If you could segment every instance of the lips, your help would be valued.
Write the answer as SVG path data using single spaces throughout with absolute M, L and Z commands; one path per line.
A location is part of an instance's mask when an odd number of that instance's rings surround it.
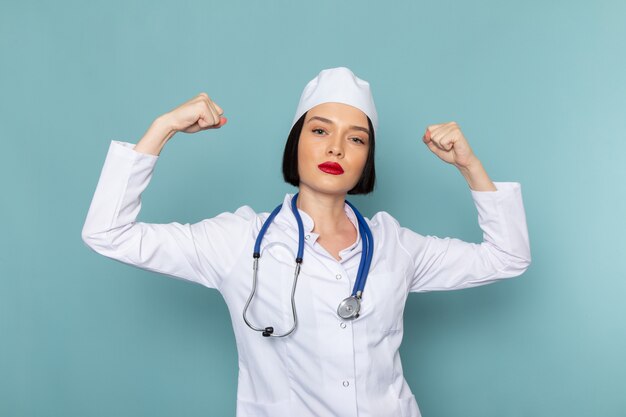
M 344 171 L 341 166 L 340 164 L 333 162 L 325 162 L 317 166 L 322 171 L 329 174 L 336 175 L 340 175 L 344 173 Z

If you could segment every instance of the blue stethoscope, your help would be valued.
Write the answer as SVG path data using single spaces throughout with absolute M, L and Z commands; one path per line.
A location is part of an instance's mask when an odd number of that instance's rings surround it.
M 256 240 L 253 253 L 253 288 L 244 308 L 243 315 L 244 321 L 251 329 L 261 332 L 264 337 L 283 337 L 292 333 L 297 325 L 297 317 L 294 296 L 301 265 L 303 260 L 304 244 L 304 230 L 302 220 L 296 205 L 298 193 L 293 196 L 291 203 L 291 209 L 297 221 L 299 237 L 297 255 L 295 261 L 296 263 L 291 294 L 291 301 L 293 320 L 293 326 L 289 331 L 283 334 L 274 334 L 274 328 L 270 326 L 263 328 L 254 327 L 247 319 L 246 315 L 249 305 L 256 291 L 257 281 L 258 262 L 260 257 L 260 248 L 263 237 L 275 217 L 282 208 L 282 204 L 276 207 L 263 225 Z M 358 210 L 349 202 L 345 201 L 351 208 L 357 217 L 362 243 L 362 253 L 357 275 L 352 294 L 340 302 L 336 313 L 343 319 L 357 319 L 360 314 L 362 295 L 373 256 L 373 238 L 368 225 Z

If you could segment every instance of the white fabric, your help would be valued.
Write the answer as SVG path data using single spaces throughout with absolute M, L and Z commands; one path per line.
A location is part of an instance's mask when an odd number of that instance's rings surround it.
M 306 112 L 317 105 L 328 102 L 336 102 L 350 105 L 359 109 L 365 113 L 370 119 L 375 133 L 378 131 L 378 118 L 374 102 L 369 83 L 359 78 L 349 69 L 345 67 L 338 67 L 323 70 L 313 79 L 306 85 L 301 95 L 291 127 L 295 124 L 300 117 Z
M 286 338 L 265 338 L 245 325 L 242 312 L 252 285 L 252 256 L 254 241 L 268 213 L 257 213 L 249 206 L 192 224 L 153 224 L 135 221 L 141 209 L 141 195 L 150 182 L 158 156 L 136 152 L 132 143 L 112 141 L 82 231 L 83 241 L 97 253 L 130 265 L 194 282 L 220 291 L 230 311 L 239 355 L 237 417 L 267 416 L 420 417 L 418 405 L 403 375 L 399 352 L 403 331 L 403 312 L 408 293 L 473 287 L 522 274 L 530 263 L 530 250 L 520 184 L 515 182 L 495 182 L 498 191 L 470 191 L 477 208 L 479 224 L 485 234 L 481 244 L 464 242 L 458 239 L 424 236 L 402 227 L 387 212 L 380 212 L 367 221 L 373 233 L 375 250 L 363 297 L 362 315 L 354 321 L 343 322 L 335 313 L 339 302 L 351 293 L 359 264 L 361 249 L 360 238 L 340 253 L 341 261 L 337 261 L 318 244 L 311 217 L 301 211 L 307 240 L 296 296 L 299 327 Z M 279 334 L 291 327 L 290 295 L 297 239 L 297 226 L 289 205 L 292 195 L 284 197 L 283 207 L 264 237 L 257 294 L 249 310 L 249 319 L 258 326 L 273 326 Z M 346 204 L 346 212 L 356 227 L 356 219 Z

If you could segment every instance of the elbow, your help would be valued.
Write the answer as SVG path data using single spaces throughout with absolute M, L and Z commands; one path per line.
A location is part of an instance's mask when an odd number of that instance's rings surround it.
M 531 252 L 529 246 L 527 246 L 525 250 L 523 255 L 519 256 L 518 255 L 519 262 L 522 268 L 522 270 L 520 274 L 525 272 L 530 266 L 532 262 Z
M 525 273 L 530 266 L 531 262 L 530 250 L 505 251 L 489 245 L 489 257 L 496 272 L 501 278 L 510 278 L 519 276 Z
M 515 277 L 523 274 L 527 271 L 531 264 L 531 259 L 530 255 L 526 256 L 518 256 L 512 257 L 507 264 L 507 270 L 511 277 Z
M 140 242 L 141 238 L 141 230 L 134 227 L 135 223 L 115 228 L 105 228 L 101 229 L 91 228 L 84 226 L 81 232 L 81 236 L 83 243 L 96 252 L 103 255 L 108 256 L 118 253 L 125 244 L 132 245 L 136 243 L 133 237 L 137 236 Z
M 97 247 L 96 243 L 97 239 L 95 238 L 93 234 L 83 232 L 81 234 L 81 238 L 84 244 L 88 247 L 95 250 L 96 246 Z
M 91 246 L 92 234 L 84 225 L 83 228 L 81 232 L 81 238 L 84 244 L 88 245 L 86 246 Z
M 105 238 L 107 234 L 104 232 L 97 232 L 90 230 L 83 226 L 81 233 L 81 238 L 84 244 L 88 247 L 97 252 L 98 252 L 100 248 L 107 247 L 108 244 Z
M 92 230 L 90 230 L 87 223 L 85 223 L 81 231 L 81 238 L 84 243 L 88 246 L 91 247 L 97 233 L 96 233 Z

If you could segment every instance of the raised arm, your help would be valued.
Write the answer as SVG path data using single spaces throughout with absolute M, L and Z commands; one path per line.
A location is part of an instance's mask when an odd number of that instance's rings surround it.
M 449 237 L 423 236 L 404 228 L 398 228 L 398 237 L 401 245 L 413 263 L 413 275 L 408 290 L 415 292 L 460 289 L 487 284 L 501 279 L 518 276 L 525 272 L 531 261 L 531 256 L 525 211 L 523 204 L 520 184 L 516 182 L 492 182 L 458 126 L 455 122 L 429 125 L 423 137 L 424 142 L 434 154 L 444 161 L 457 167 L 470 186 L 471 194 L 478 212 L 478 221 L 483 233 L 483 243 L 472 243 Z
M 210 128 L 221 127 L 227 120 L 221 116 L 222 110 L 203 93 L 172 111 L 156 119 L 136 146 L 128 142 L 112 141 L 82 230 L 82 238 L 85 244 L 98 253 L 113 259 L 144 269 L 196 282 L 208 287 L 217 288 L 221 277 L 237 255 L 235 236 L 243 236 L 253 216 L 252 210 L 244 210 L 234 214 L 228 213 L 193 224 L 182 224 L 178 223 L 160 224 L 145 223 L 136 221 L 141 208 L 141 195 L 150 182 L 160 152 L 167 141 L 178 131 L 191 133 Z

